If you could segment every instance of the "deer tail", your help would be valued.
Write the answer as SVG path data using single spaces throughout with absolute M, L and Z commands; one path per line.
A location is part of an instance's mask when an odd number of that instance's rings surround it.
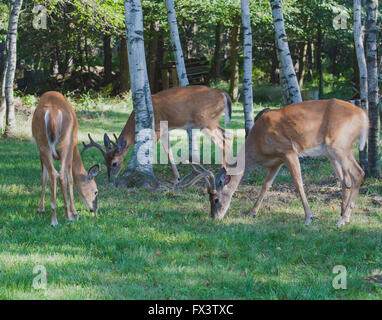
M 56 146 L 58 142 L 60 136 L 62 125 L 62 114 L 61 110 L 58 110 L 54 108 L 48 108 L 45 113 L 45 124 L 48 141 L 51 150 L 54 157 L 54 158 L 58 158 L 58 155 L 56 151 Z

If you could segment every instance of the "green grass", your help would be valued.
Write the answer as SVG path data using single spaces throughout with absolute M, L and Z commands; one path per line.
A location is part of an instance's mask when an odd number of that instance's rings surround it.
M 58 196 L 58 212 L 59 226 L 53 230 L 50 226 L 50 211 L 44 217 L 36 214 L 40 193 L 40 164 L 36 147 L 30 138 L 30 128 L 26 127 L 27 120 L 19 116 L 20 123 L 24 123 L 22 139 L 12 140 L 0 139 L 0 299 L 382 299 L 381 285 L 368 283 L 364 278 L 382 269 L 382 212 L 380 199 L 381 191 L 380 180 L 367 180 L 362 187 L 350 225 L 340 230 L 333 226 L 339 218 L 340 202 L 340 190 L 329 163 L 323 159 L 302 161 L 303 176 L 312 210 L 317 218 L 310 227 L 305 227 L 303 208 L 293 186 L 288 171 L 283 167 L 256 220 L 245 217 L 252 207 L 264 176 L 262 169 L 256 169 L 235 194 L 228 216 L 221 222 L 212 221 L 209 216 L 209 203 L 202 185 L 186 191 L 153 191 L 117 188 L 108 183 L 104 167 L 97 181 L 100 190 L 99 209 L 97 216 L 86 211 L 84 205 L 75 197 L 80 220 L 70 223 L 65 221 L 62 195 Z M 100 143 L 104 132 L 119 133 L 131 110 L 131 104 L 120 103 L 104 113 L 99 110 L 78 110 L 81 142 L 90 131 Z M 36 290 L 31 286 L 34 278 L 33 269 L 36 265 L 44 265 L 48 273 L 47 290 Z M 338 264 L 347 268 L 347 290 L 336 290 L 332 287 L 333 269 Z M 103 162 L 96 150 L 91 150 L 83 158 L 86 167 Z M 242 128 L 241 105 L 236 104 L 231 128 Z M 155 171 L 159 178 L 171 179 L 170 168 L 165 165 L 157 165 Z M 183 175 L 189 169 L 182 164 L 180 170 Z M 46 207 L 49 208 L 50 192 L 48 192 Z M 257 112 L 265 106 L 255 106 Z M 216 172 L 219 166 L 209 167 Z

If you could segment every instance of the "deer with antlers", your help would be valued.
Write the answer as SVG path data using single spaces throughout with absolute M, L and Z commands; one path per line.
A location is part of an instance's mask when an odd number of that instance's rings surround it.
M 212 173 L 200 167 L 194 174 L 193 184 L 202 179 L 206 181 L 208 189 L 212 218 L 223 219 L 230 205 L 232 197 L 243 177 L 250 173 L 257 164 L 267 168 L 267 173 L 258 198 L 249 216 L 256 216 L 267 191 L 271 186 L 282 164 L 286 165 L 290 172 L 294 183 L 301 198 L 304 208 L 306 225 L 310 224 L 313 218 L 303 186 L 299 157 L 326 155 L 331 162 L 342 187 L 342 196 L 341 217 L 336 226 L 343 226 L 350 222 L 351 213 L 355 205 L 355 200 L 365 173 L 358 164 L 352 152 L 352 146 L 358 138 L 360 151 L 364 149 L 368 135 L 369 122 L 367 114 L 362 109 L 344 101 L 333 99 L 318 101 L 309 101 L 287 106 L 281 109 L 266 112 L 259 117 L 251 130 L 243 147 L 238 154 L 238 161 L 246 164 L 240 169 L 240 173 L 232 175 L 229 174 L 230 167 L 221 169 L 215 178 Z
M 189 86 L 169 89 L 152 95 L 154 113 L 156 137 L 156 142 L 160 139 L 168 155 L 174 177 L 174 184 L 179 183 L 179 173 L 175 164 L 170 146 L 166 147 L 168 144 L 168 132 L 160 132 L 160 124 L 163 120 L 168 122 L 168 129 L 191 129 L 198 128 L 202 130 L 204 134 L 208 135 L 211 139 L 222 152 L 223 156 L 223 166 L 227 165 L 226 156 L 226 150 L 229 150 L 233 140 L 219 124 L 220 117 L 225 109 L 225 122 L 228 123 L 231 119 L 231 100 L 228 94 L 221 90 L 209 88 L 204 86 Z M 128 151 L 134 145 L 135 129 L 135 120 L 134 112 L 132 112 L 126 124 L 118 138 L 114 135 L 116 142 L 111 141 L 107 134 L 104 135 L 104 141 L 105 149 L 94 141 L 89 134 L 90 144 L 85 144 L 82 153 L 93 147 L 98 149 L 102 154 L 104 158 L 109 178 L 113 176 L 117 178 L 121 170 L 123 161 Z
M 99 172 L 99 166 L 95 165 L 87 172 L 84 167 L 82 162 L 77 144 L 78 120 L 71 104 L 61 93 L 55 92 L 47 92 L 41 98 L 33 116 L 32 123 L 32 132 L 34 137 L 39 151 L 42 170 L 42 192 L 40 204 L 38 210 L 39 213 L 44 213 L 45 195 L 45 191 L 48 178 L 49 178 L 52 195 L 52 207 L 51 226 L 54 227 L 58 225 L 56 213 L 56 181 L 58 176 L 60 182 L 61 190 L 66 208 L 66 219 L 69 221 L 78 220 L 78 215 L 74 204 L 73 181 L 80 195 L 84 201 L 88 209 L 92 212 L 97 211 L 97 200 L 98 194 L 97 185 L 94 179 Z M 57 160 L 61 161 L 61 166 L 59 174 L 54 167 L 53 160 Z M 67 195 L 67 189 L 69 186 L 70 206 Z

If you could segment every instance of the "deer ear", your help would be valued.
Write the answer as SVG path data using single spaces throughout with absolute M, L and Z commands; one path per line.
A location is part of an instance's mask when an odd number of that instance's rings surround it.
M 119 140 L 118 143 L 118 151 L 119 153 L 123 152 L 127 145 L 127 142 L 125 138 L 123 138 Z
M 216 177 L 215 182 L 216 185 L 215 186 L 217 191 L 221 191 L 225 185 L 226 185 L 230 182 L 231 178 L 231 176 L 227 175 L 227 172 L 225 168 L 224 167 L 220 169 L 220 170 Z
M 111 148 L 110 147 L 111 142 L 107 134 L 105 132 L 104 137 L 104 144 L 106 148 L 107 149 Z
M 94 179 L 94 177 L 96 177 L 99 173 L 99 165 L 97 165 L 99 164 L 95 165 L 89 169 L 88 174 L 89 179 Z

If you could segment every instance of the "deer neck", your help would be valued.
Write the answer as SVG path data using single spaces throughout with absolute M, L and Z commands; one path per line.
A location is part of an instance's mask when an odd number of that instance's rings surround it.
M 81 183 L 85 178 L 87 176 L 87 172 L 83 164 L 78 147 L 77 145 L 76 145 L 73 150 L 73 154 L 72 171 L 73 175 L 74 183 L 75 184 L 77 189 L 80 187 Z
M 125 156 L 131 147 L 134 143 L 135 133 L 135 116 L 134 111 L 133 111 L 130 116 L 123 129 L 119 137 L 118 136 L 118 141 L 124 137 L 127 143 L 127 146 L 123 152 L 123 156 Z

